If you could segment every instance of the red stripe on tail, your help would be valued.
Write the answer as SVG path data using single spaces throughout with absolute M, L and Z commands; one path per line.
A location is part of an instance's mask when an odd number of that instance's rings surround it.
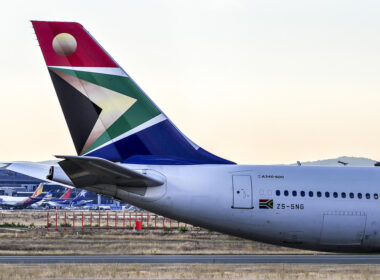
M 68 189 L 60 198 L 61 199 L 69 199 L 71 195 L 72 191 L 72 189 Z
M 45 61 L 48 66 L 62 66 L 85 67 L 118 67 L 117 65 L 102 48 L 79 23 L 71 22 L 56 22 L 32 21 L 33 26 L 37 36 Z

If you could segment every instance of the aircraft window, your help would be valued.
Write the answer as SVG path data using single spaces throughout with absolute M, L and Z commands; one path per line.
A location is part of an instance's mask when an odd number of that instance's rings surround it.
M 279 196 L 280 196 L 281 193 L 280 190 L 276 190 L 276 195 Z
M 297 196 L 297 191 L 292 191 L 292 195 L 295 196 Z
M 321 197 L 322 195 L 320 191 L 317 192 L 317 197 Z
M 358 198 L 361 199 L 362 197 L 362 193 L 358 193 Z
M 370 194 L 368 193 L 366 193 L 366 199 L 370 199 Z
M 285 197 L 286 196 L 290 195 L 289 194 L 289 193 L 286 189 L 284 192 Z
M 354 194 L 352 193 L 349 194 L 349 195 L 352 200 L 354 198 Z
M 374 195 L 375 200 L 376 199 L 378 199 L 378 194 L 376 192 Z
M 336 192 L 334 192 L 333 195 L 334 198 L 337 198 L 338 197 L 338 193 Z
M 325 197 L 328 198 L 329 198 L 330 195 L 329 192 L 325 192 Z
M 341 195 L 342 198 L 346 198 L 346 193 L 344 192 L 342 192 Z
M 309 197 L 313 197 L 313 192 L 311 191 L 309 191 Z
M 303 198 L 305 195 L 305 191 L 301 191 L 300 193 Z

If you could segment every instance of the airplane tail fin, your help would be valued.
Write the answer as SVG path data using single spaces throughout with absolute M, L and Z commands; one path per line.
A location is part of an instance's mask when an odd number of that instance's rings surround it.
M 76 203 L 80 201 L 85 199 L 87 192 L 86 190 L 82 190 L 72 201 L 72 203 Z
M 131 78 L 99 44 L 80 24 L 73 22 L 56 22 L 32 21 L 33 26 L 65 117 L 78 155 L 83 155 L 102 158 L 115 162 L 151 164 L 233 164 L 233 162 L 218 157 L 199 147 L 179 131 L 176 127 Z
M 54 191 L 52 190 L 48 192 L 43 198 L 44 199 L 51 199 L 53 197 Z
M 73 190 L 69 188 L 60 198 L 61 199 L 69 199 L 71 195 L 72 191 Z
M 39 197 L 42 193 L 43 189 L 43 185 L 44 187 L 43 183 L 40 183 L 39 185 L 31 197 L 31 198 L 35 198 Z

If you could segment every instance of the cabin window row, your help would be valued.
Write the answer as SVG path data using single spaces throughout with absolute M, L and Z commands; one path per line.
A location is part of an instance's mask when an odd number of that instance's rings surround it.
M 343 198 L 348 198 L 348 197 L 352 199 L 356 197 L 357 198 L 361 199 L 364 197 L 369 200 L 372 196 L 374 199 L 379 199 L 379 196 L 376 192 L 372 195 L 370 193 L 366 193 L 363 197 L 363 193 L 357 193 L 356 195 L 352 192 L 348 193 L 344 192 L 339 193 L 337 192 L 331 192 L 331 197 L 336 198 L 340 197 Z M 307 193 L 304 191 L 300 191 L 299 194 L 301 197 L 305 197 L 308 194 L 309 197 L 314 197 L 314 195 L 317 197 L 321 197 L 323 196 L 327 198 L 329 198 L 330 196 L 330 192 L 326 192 L 322 193 L 321 191 L 313 192 L 315 191 L 310 191 Z M 290 195 L 294 197 L 298 195 L 298 191 L 292 191 L 284 190 L 283 193 L 284 196 L 288 196 Z M 281 191 L 280 190 L 276 190 L 276 196 L 280 196 L 281 195 Z

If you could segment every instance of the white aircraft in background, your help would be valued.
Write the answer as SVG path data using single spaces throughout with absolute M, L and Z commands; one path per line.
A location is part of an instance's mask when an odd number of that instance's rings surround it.
M 56 165 L 25 163 L 11 163 L 7 168 L 30 176 L 84 189 L 123 201 L 167 217 L 213 230 L 258 241 L 298 248 L 342 252 L 380 251 L 380 203 L 379 198 L 380 168 L 281 166 L 239 165 L 214 155 L 201 148 L 180 132 L 162 111 L 152 102 L 132 79 L 80 24 L 71 22 L 52 22 L 32 21 L 33 25 L 77 152 L 79 156 L 57 156 L 61 161 Z
M 1 195 L 0 198 L 0 207 L 3 209 L 22 209 L 32 205 L 33 204 L 41 200 L 42 200 L 43 196 L 42 194 L 43 188 L 43 183 L 41 183 L 35 191 L 32 196 L 28 197 L 21 197 L 9 196 Z

